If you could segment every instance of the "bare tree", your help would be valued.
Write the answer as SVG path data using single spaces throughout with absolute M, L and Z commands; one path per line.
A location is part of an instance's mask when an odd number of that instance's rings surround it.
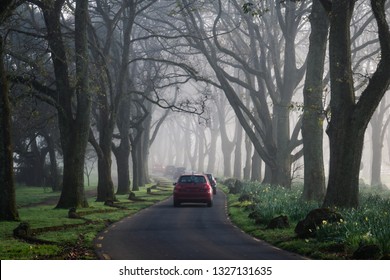
M 45 47 L 40 49 L 44 54 L 35 53 L 30 57 L 10 51 L 11 55 L 27 64 L 29 71 L 23 75 L 14 77 L 13 81 L 35 89 L 37 97 L 51 105 L 57 109 L 58 124 L 64 163 L 63 176 L 63 187 L 57 208 L 81 207 L 88 206 L 84 191 L 84 178 L 83 174 L 85 149 L 87 144 L 91 102 L 88 86 L 88 52 L 86 34 L 88 11 L 88 1 L 81 0 L 74 2 L 74 6 L 67 6 L 69 12 L 74 11 L 74 17 L 64 18 L 62 13 L 65 6 L 70 3 L 60 0 L 49 3 L 47 1 L 31 0 L 24 7 L 27 15 L 30 10 L 31 21 L 22 21 L 39 31 L 35 34 L 28 32 L 15 30 L 43 42 Z M 50 59 L 46 59 L 47 64 L 42 68 L 43 62 L 38 59 L 46 56 L 48 49 L 50 53 Z M 36 20 L 35 16 L 44 20 L 44 27 L 40 25 L 42 21 Z M 67 20 L 69 21 L 67 26 L 61 25 Z M 75 59 L 70 59 L 72 51 Z M 64 33 L 72 35 L 65 37 Z M 66 33 L 65 29 L 70 32 Z
M 372 74 L 371 78 L 357 101 L 351 67 L 351 48 L 350 23 L 354 10 L 355 1 L 346 0 L 330 1 L 323 0 L 322 3 L 329 13 L 330 23 L 329 51 L 330 57 L 331 98 L 330 103 L 331 117 L 327 132 L 330 144 L 330 165 L 328 187 L 323 206 L 355 207 L 359 205 L 358 193 L 359 175 L 365 131 L 371 117 L 387 89 L 390 82 L 390 73 L 387 68 L 390 63 L 390 34 L 385 12 L 385 0 L 371 0 L 371 8 L 376 20 L 381 53 L 376 70 Z
M 177 20 L 182 22 L 176 30 L 180 36 L 184 37 L 193 49 L 198 50 L 207 61 L 209 66 L 213 71 L 213 75 L 208 77 L 208 81 L 223 90 L 229 102 L 248 136 L 251 140 L 257 152 L 267 165 L 268 183 L 289 187 L 291 183 L 291 163 L 302 155 L 302 151 L 298 150 L 295 154 L 291 153 L 303 142 L 298 138 L 300 127 L 300 123 L 290 132 L 290 112 L 292 98 L 297 86 L 302 79 L 305 71 L 304 61 L 297 61 L 295 39 L 307 6 L 305 1 L 295 2 L 288 1 L 282 3 L 275 1 L 263 9 L 271 12 L 255 19 L 250 15 L 245 15 L 242 10 L 242 6 L 236 1 L 223 2 L 219 1 L 192 2 L 183 0 L 171 15 Z M 236 88 L 247 89 L 252 107 L 246 107 Z M 234 75 L 235 69 L 245 74 L 240 76 Z M 272 112 L 268 104 L 271 100 L 273 105 Z M 256 21 L 261 19 L 261 25 Z M 201 68 L 200 73 L 205 71 Z
M 117 116 L 120 104 L 125 93 L 126 84 L 128 81 L 128 72 L 131 46 L 130 42 L 134 24 L 135 18 L 142 8 L 142 0 L 139 5 L 134 1 L 129 1 L 121 3 L 117 5 L 108 5 L 103 1 L 96 1 L 97 6 L 96 11 L 99 17 L 103 20 L 95 24 L 91 37 L 91 41 L 94 42 L 92 51 L 96 60 L 96 82 L 99 86 L 97 97 L 97 130 L 99 134 L 98 140 L 92 139 L 94 135 L 90 132 L 90 141 L 96 149 L 98 156 L 98 174 L 97 201 L 116 200 L 114 188 L 111 174 L 112 158 L 111 160 L 113 134 L 117 120 Z M 97 30 L 105 29 L 105 34 L 98 33 Z

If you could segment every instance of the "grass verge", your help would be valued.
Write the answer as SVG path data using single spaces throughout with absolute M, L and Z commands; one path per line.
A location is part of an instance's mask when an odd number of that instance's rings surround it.
M 232 194 L 227 186 L 223 186 L 223 190 L 227 193 L 229 214 L 230 218 L 234 224 L 250 235 L 263 240 L 280 248 L 314 259 L 331 260 L 354 259 L 354 252 L 359 248 L 365 245 L 375 245 L 380 251 L 377 256 L 378 259 L 388 259 L 390 251 L 390 192 L 384 190 L 380 191 L 365 187 L 360 190 L 360 205 L 358 209 L 333 209 L 343 216 L 344 220 L 339 223 L 330 224 L 323 220 L 323 224 L 317 227 L 316 236 L 312 238 L 298 238 L 294 230 L 297 223 L 305 218 L 309 211 L 319 207 L 318 203 L 312 202 L 305 202 L 301 200 L 302 185 L 295 187 L 290 190 L 261 185 L 257 183 L 243 183 L 243 188 L 236 194 Z M 268 221 L 280 215 L 286 215 L 290 222 L 288 228 L 278 229 L 267 229 Z M 253 219 L 253 213 L 257 215 Z
M 359 209 L 347 210 L 338 209 L 346 219 L 340 224 L 335 225 L 324 224 L 318 231 L 317 237 L 301 239 L 296 237 L 294 230 L 296 223 L 304 217 L 312 209 L 319 207 L 314 203 L 307 203 L 300 200 L 300 187 L 290 190 L 250 184 L 245 186 L 239 194 L 231 194 L 226 186 L 219 185 L 227 193 L 228 201 L 228 213 L 232 222 L 250 235 L 263 240 L 280 248 L 314 259 L 334 260 L 349 259 L 360 244 L 375 244 L 379 246 L 383 255 L 388 255 L 390 251 L 390 217 L 389 213 L 390 205 L 389 192 L 374 193 L 370 190 L 366 189 L 361 190 L 361 205 Z M 42 188 L 22 187 L 17 187 L 17 200 L 19 215 L 22 222 L 27 222 L 31 227 L 34 239 L 30 240 L 15 239 L 13 231 L 21 222 L 0 222 L 0 260 L 67 259 L 97 259 L 94 250 L 93 241 L 97 234 L 110 224 L 167 198 L 172 194 L 172 186 L 169 182 L 164 187 L 152 188 L 145 187 L 135 193 L 137 200 L 129 200 L 127 195 L 117 195 L 118 200 L 113 207 L 95 201 L 96 197 L 92 196 L 88 198 L 89 208 L 76 210 L 81 219 L 69 219 L 67 209 L 54 209 L 60 193 L 54 193 Z M 267 229 L 267 222 L 274 217 L 281 214 L 289 216 L 290 226 L 283 229 Z M 262 222 L 257 222 L 248 215 L 255 211 L 261 215 Z M 252 199 L 242 200 L 243 194 Z

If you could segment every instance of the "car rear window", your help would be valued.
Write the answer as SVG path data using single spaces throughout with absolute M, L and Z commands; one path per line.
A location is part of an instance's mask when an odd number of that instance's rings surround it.
M 195 176 L 191 175 L 193 176 L 181 176 L 179 179 L 179 183 L 205 183 L 206 181 L 205 177 L 203 176 Z

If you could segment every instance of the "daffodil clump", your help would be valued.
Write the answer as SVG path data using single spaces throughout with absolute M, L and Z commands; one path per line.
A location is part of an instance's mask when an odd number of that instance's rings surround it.
M 383 255 L 390 255 L 390 217 L 389 213 L 390 209 L 390 198 L 376 194 L 363 193 L 361 196 L 361 203 L 359 208 L 355 209 L 345 210 L 348 221 L 345 223 L 346 233 L 346 243 L 354 247 L 363 244 L 375 244 L 379 246 Z
M 255 182 L 249 182 L 244 184 L 241 196 L 244 197 L 249 197 L 252 204 L 252 209 L 260 216 L 262 221 L 266 224 L 273 218 L 280 215 L 285 215 L 289 217 L 290 222 L 297 222 L 305 217 L 309 211 L 320 206 L 317 202 L 306 202 L 301 199 L 302 191 L 302 186 L 297 186 L 287 189 L 280 187 L 275 187 L 267 185 L 262 185 Z
M 343 219 L 334 223 L 330 223 L 325 220 L 317 226 L 315 239 L 321 242 L 333 242 L 345 245 L 348 251 L 356 250 L 361 245 L 365 245 L 374 244 L 380 247 L 383 255 L 390 255 L 390 192 L 386 191 L 382 193 L 372 192 L 366 189 L 360 194 L 360 206 L 356 209 L 333 209 L 342 215 Z M 321 207 L 321 204 L 317 202 L 306 202 L 301 199 L 303 190 L 302 186 L 296 186 L 289 189 L 278 187 L 274 187 L 253 182 L 248 182 L 243 184 L 243 188 L 240 195 L 246 198 L 240 202 L 241 206 L 250 209 L 261 222 L 266 224 L 273 218 L 280 215 L 287 215 L 292 226 L 304 218 L 311 210 Z

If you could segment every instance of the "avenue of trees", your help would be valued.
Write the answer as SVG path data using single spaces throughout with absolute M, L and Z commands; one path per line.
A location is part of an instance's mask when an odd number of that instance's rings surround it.
M 87 207 L 84 185 L 85 173 L 90 174 L 87 158 L 96 158 L 97 176 L 97 201 L 115 201 L 115 194 L 126 194 L 150 182 L 149 165 L 166 165 L 185 166 L 200 172 L 221 172 L 222 176 L 261 181 L 266 184 L 290 188 L 299 168 L 303 164 L 303 199 L 321 201 L 325 207 L 358 207 L 359 183 L 366 129 L 372 134 L 371 186 L 381 186 L 382 148 L 390 137 L 386 131 L 390 121 L 388 98 L 384 98 L 390 82 L 390 33 L 387 18 L 390 2 L 385 0 L 326 0 L 302 1 L 260 0 L 246 3 L 236 0 L 169 1 L 151 0 L 14 0 L 4 0 L 0 8 L 0 123 L 0 220 L 15 220 L 19 219 L 15 203 L 15 180 L 34 185 L 46 185 L 61 193 L 56 208 Z M 113 158 L 117 169 L 113 179 Z

